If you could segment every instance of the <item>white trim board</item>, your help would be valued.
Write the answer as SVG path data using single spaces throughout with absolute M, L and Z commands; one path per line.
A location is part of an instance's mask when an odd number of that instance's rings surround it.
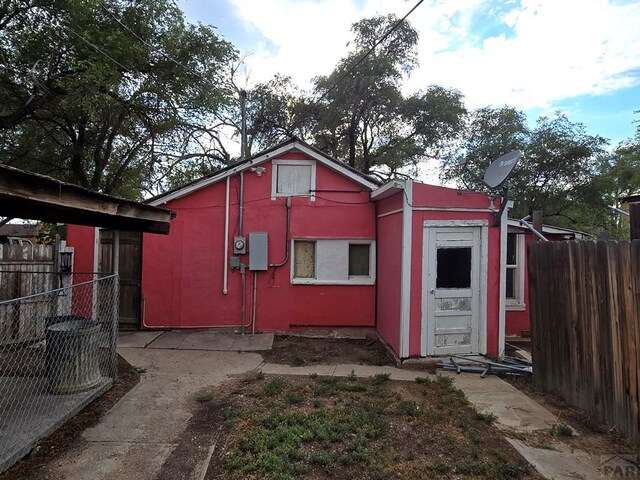
M 242 163 L 235 167 L 207 178 L 202 179 L 184 187 L 148 202 L 149 205 L 156 206 L 163 205 L 174 199 L 180 198 L 200 189 L 255 166 L 275 158 L 283 154 L 293 150 L 297 150 L 357 183 L 371 190 L 378 188 L 377 184 L 367 180 L 359 175 L 333 161 L 329 160 L 322 155 L 309 148 L 300 142 L 294 141 L 274 150 Z
M 411 303 L 411 274 L 412 242 L 413 212 L 411 205 L 413 202 L 413 182 L 407 179 L 404 183 L 402 230 L 401 280 L 400 319 L 400 330 L 399 353 L 401 358 L 409 358 L 410 329 L 411 311 L 410 305 Z
M 298 196 L 309 197 L 311 201 L 315 201 L 316 179 L 316 160 L 301 159 L 273 159 L 271 175 L 272 179 L 271 200 L 274 200 L 278 197 L 287 197 Z M 310 167 L 310 175 L 309 179 L 310 187 L 308 194 L 298 193 L 277 193 L 279 171 L 278 170 L 280 166 L 306 166 Z

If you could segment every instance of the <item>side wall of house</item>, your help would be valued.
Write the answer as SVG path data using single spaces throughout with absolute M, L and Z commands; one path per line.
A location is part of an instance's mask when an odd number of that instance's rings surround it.
M 517 308 L 511 309 L 507 303 L 506 313 L 505 328 L 507 336 L 521 336 L 524 331 L 531 331 L 529 310 L 530 308 L 528 292 L 528 267 L 527 254 L 530 243 L 537 241 L 533 234 L 527 230 L 523 229 L 521 234 L 525 236 L 524 245 L 525 246 L 524 261 L 522 266 L 523 284 L 523 293 L 522 297 L 524 302 L 524 308 Z M 553 241 L 562 241 L 566 240 L 564 235 L 545 234 L 548 240 Z
M 402 246 L 402 225 L 403 221 L 402 208 L 403 193 L 401 192 L 378 202 L 378 224 L 377 229 L 378 243 L 378 268 L 381 273 L 377 280 L 377 330 L 382 339 L 397 353 L 400 348 L 400 324 L 401 298 Z
M 230 178 L 229 238 L 226 251 L 224 234 L 226 180 L 220 181 L 162 206 L 178 213 L 168 236 L 144 235 L 142 292 L 143 298 L 143 326 L 149 328 L 196 328 L 241 325 L 242 281 L 238 270 L 228 270 L 228 292 L 223 292 L 224 256 L 233 254 L 232 240 L 239 232 L 239 200 L 240 178 L 238 174 Z M 248 171 L 244 174 L 244 217 L 243 234 L 248 238 L 250 232 L 268 232 L 268 263 L 283 263 L 289 249 L 288 261 L 282 267 L 256 272 L 256 329 L 283 331 L 297 328 L 355 326 L 373 327 L 375 323 L 375 285 L 333 284 L 311 285 L 291 284 L 292 242 L 286 245 L 286 197 L 272 198 L 272 162 L 260 164 L 266 169 L 261 175 Z M 375 206 L 369 199 L 369 192 L 360 185 L 317 161 L 316 166 L 316 198 L 292 196 L 290 229 L 291 239 L 375 241 Z M 249 324 L 254 274 L 246 270 L 245 324 Z M 289 152 L 276 159 L 309 160 L 303 153 Z M 242 262 L 248 264 L 249 255 L 243 255 Z
M 500 228 L 493 226 L 493 217 L 488 211 L 491 201 L 488 195 L 466 192 L 459 192 L 454 189 L 414 183 L 413 192 L 413 218 L 412 241 L 410 339 L 409 356 L 419 356 L 421 352 L 423 313 L 423 264 L 424 220 L 483 220 L 488 222 L 488 244 L 486 304 L 486 331 L 487 353 L 496 355 L 498 351 L 500 263 Z

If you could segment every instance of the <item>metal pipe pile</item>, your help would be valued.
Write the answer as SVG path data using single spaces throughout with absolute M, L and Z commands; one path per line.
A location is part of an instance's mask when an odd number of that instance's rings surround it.
M 494 374 L 498 375 L 503 374 L 526 376 L 532 374 L 532 363 L 527 360 L 506 356 L 500 361 L 496 361 L 480 358 L 476 355 L 470 354 L 468 355 L 451 355 L 448 362 L 444 362 L 438 363 L 438 367 L 444 370 L 453 371 L 459 374 L 463 372 L 470 373 L 479 373 L 482 379 L 488 374 Z

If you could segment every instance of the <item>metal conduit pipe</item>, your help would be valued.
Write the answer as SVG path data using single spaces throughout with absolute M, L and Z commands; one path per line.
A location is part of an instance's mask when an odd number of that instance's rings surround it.
M 256 324 L 256 310 L 257 288 L 257 271 L 253 271 L 253 276 L 252 309 L 251 321 L 252 327 L 252 334 L 255 334 Z
M 530 219 L 530 215 L 527 215 L 527 216 L 519 220 L 520 225 L 524 226 L 534 233 L 537 237 L 543 241 L 547 242 L 549 241 L 544 235 L 534 228 L 531 224 L 526 221 Z
M 287 197 L 285 205 L 286 209 L 286 227 L 285 236 L 285 257 L 283 261 L 279 263 L 269 264 L 269 268 L 270 267 L 278 268 L 284 266 L 288 262 L 290 253 L 289 249 L 290 243 L 290 220 L 291 208 L 292 202 L 291 197 Z
M 241 333 L 244 337 L 245 331 L 245 320 L 246 298 L 246 278 L 245 265 L 241 263 L 240 267 L 241 277 L 241 296 L 242 294 L 241 303 Z
M 240 172 L 240 190 L 239 195 L 240 197 L 239 202 L 238 225 L 238 235 L 243 237 L 243 221 L 244 199 L 244 172 Z

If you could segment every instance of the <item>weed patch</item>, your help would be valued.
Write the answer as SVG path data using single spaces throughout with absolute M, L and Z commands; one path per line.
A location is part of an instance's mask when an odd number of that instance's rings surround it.
M 478 480 L 541 479 L 493 428 L 490 415 L 484 415 L 467 406 L 449 378 L 419 382 L 393 382 L 387 373 L 369 378 L 335 377 L 267 377 L 256 387 L 250 382 L 237 381 L 240 387 L 228 385 L 221 435 L 225 438 L 223 452 L 218 454 L 218 478 L 245 480 L 264 479 L 291 480 L 301 478 L 316 480 L 331 478 L 358 478 L 411 480 L 417 478 L 441 480 L 452 478 L 471 478 Z

